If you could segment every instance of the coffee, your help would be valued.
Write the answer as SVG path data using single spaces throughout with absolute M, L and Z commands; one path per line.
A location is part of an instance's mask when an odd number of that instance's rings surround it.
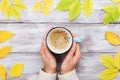
M 65 28 L 60 27 L 56 27 L 56 28 L 51 29 L 48 33 L 46 40 L 47 44 L 47 46 L 51 52 L 52 51 L 53 53 L 60 54 L 67 52 L 71 47 L 73 42 L 73 40 L 72 35 L 70 31 Z
M 68 34 L 64 31 L 62 30 L 56 30 L 52 32 L 50 36 L 50 39 L 51 47 L 53 47 L 57 49 L 63 50 L 64 49 L 68 46 L 69 40 Z

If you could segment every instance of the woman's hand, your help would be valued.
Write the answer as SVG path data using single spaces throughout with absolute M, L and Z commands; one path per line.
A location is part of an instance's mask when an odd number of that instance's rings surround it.
M 55 73 L 56 71 L 57 64 L 56 63 L 56 59 L 55 58 L 52 54 L 48 49 L 46 45 L 46 40 L 45 42 L 46 38 L 46 33 L 45 36 L 43 38 L 41 47 L 40 52 L 41 55 L 44 62 L 44 66 L 43 71 L 45 71 L 47 73 Z
M 79 61 L 81 57 L 81 55 L 79 43 L 74 43 L 71 49 L 68 53 L 68 54 L 63 61 L 61 67 L 61 74 L 65 74 L 73 70 Z

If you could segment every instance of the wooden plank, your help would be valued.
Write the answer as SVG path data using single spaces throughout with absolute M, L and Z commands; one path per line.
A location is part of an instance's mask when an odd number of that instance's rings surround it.
M 115 52 L 119 50 L 120 48 L 120 46 L 113 46 L 108 43 L 105 38 L 105 32 L 108 31 L 113 31 L 119 34 L 120 34 L 120 25 L 118 24 L 113 24 L 105 26 L 100 24 L 65 24 L 58 23 L 54 24 L 56 26 L 60 26 L 65 27 L 73 31 L 78 37 L 82 37 L 84 40 L 81 44 L 81 50 L 84 52 Z M 13 38 L 8 41 L 4 43 L 1 43 L 0 46 L 1 47 L 5 45 L 9 45 L 13 46 L 13 48 L 12 52 L 39 52 L 40 47 L 42 40 L 42 38 L 44 34 L 51 24 L 0 24 L 0 30 L 8 30 L 14 32 L 16 34 Z
M 24 0 L 25 3 L 28 7 L 29 8 L 25 11 L 20 12 L 22 13 L 22 16 L 20 20 L 16 20 L 15 18 L 10 18 L 12 19 L 8 20 L 5 18 L 5 14 L 4 17 L 1 12 L 0 15 L 0 22 L 70 22 L 68 18 L 68 12 L 65 12 L 54 10 L 56 6 L 59 1 L 60 0 L 54 0 L 55 4 L 52 8 L 50 16 L 45 16 L 40 12 L 35 13 L 32 9 L 33 9 L 33 4 L 37 1 L 39 0 Z M 71 23 L 73 23 L 77 22 L 78 23 L 101 23 L 103 22 L 103 18 L 105 14 L 102 10 L 101 12 L 101 8 L 102 8 L 107 5 L 109 4 L 113 4 L 114 3 L 110 0 L 93 0 L 94 2 L 94 8 L 93 12 L 89 18 L 86 18 L 83 13 L 83 11 L 81 14 L 76 20 Z
M 24 70 L 23 75 L 18 78 L 13 79 L 8 76 L 7 79 L 8 80 L 37 80 L 40 68 L 44 67 L 43 66 L 43 63 L 39 53 L 11 53 L 10 55 L 5 58 L 0 60 L 0 64 L 2 64 L 7 68 L 8 74 L 9 72 L 9 71 L 12 65 L 16 63 L 23 63 L 25 65 L 25 69 Z M 99 80 L 97 76 L 106 68 L 101 64 L 100 55 L 100 53 L 84 53 L 83 51 L 82 55 L 82 59 L 79 62 L 79 63 L 76 68 L 77 74 L 79 76 L 79 80 Z M 113 53 L 107 53 L 105 54 L 112 55 L 112 56 L 116 54 Z M 117 77 L 119 78 L 114 80 L 119 80 L 120 78 L 120 76 Z

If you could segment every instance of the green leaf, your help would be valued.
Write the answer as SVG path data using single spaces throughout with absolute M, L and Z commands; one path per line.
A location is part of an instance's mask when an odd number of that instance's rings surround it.
M 116 67 L 120 70 L 120 52 L 119 50 L 115 56 L 115 63 Z
M 58 4 L 56 8 L 54 9 L 59 10 L 68 10 L 74 1 L 75 0 L 61 0 Z
M 102 64 L 106 67 L 109 68 L 116 68 L 115 65 L 113 57 L 106 55 L 101 55 Z
M 116 10 L 112 15 L 113 21 L 116 22 L 117 22 L 120 16 L 120 14 L 118 10 Z
M 84 8 L 84 12 L 87 17 L 92 13 L 93 5 L 93 1 L 91 0 L 84 0 L 84 4 L 83 2 Z
M 101 9 L 104 11 L 108 13 L 112 13 L 116 12 L 117 9 L 118 8 L 113 5 L 107 5 L 109 6 L 105 6 L 105 7 Z
M 70 20 L 73 20 L 78 17 L 81 11 L 81 4 L 79 0 L 75 1 L 74 2 L 71 6 L 69 12 L 69 16 Z
M 104 17 L 104 22 L 103 22 L 105 25 L 111 23 L 113 21 L 112 16 L 112 15 L 108 13 L 108 15 L 107 13 Z
M 116 69 L 107 69 L 103 71 L 99 76 L 100 79 L 106 80 L 110 80 L 115 78 L 119 73 L 120 72 Z

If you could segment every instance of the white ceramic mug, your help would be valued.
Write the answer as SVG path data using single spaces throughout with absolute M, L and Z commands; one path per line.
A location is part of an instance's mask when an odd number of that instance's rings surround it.
M 47 44 L 48 49 L 52 52 L 56 54 L 63 54 L 63 53 L 66 53 L 67 51 L 69 51 L 73 44 L 73 42 L 82 42 L 82 39 L 81 38 L 73 38 L 72 33 L 70 32 L 70 30 L 68 30 L 67 28 L 64 28 L 64 27 L 55 27 L 53 28 L 48 33 L 46 37 L 46 44 Z M 55 38 L 58 41 L 59 44 L 61 42 L 61 49 L 57 48 L 55 46 L 52 45 L 52 41 L 51 38 Z M 59 32 L 61 34 L 61 32 L 64 33 L 64 35 L 68 36 L 66 37 L 66 39 L 64 37 L 59 35 Z M 64 43 L 62 42 L 63 41 L 65 42 L 65 40 L 66 40 L 66 45 L 67 45 L 66 47 L 63 47 Z M 53 35 L 56 32 L 58 33 L 56 35 Z M 51 37 L 51 35 L 53 36 Z M 53 39 L 53 40 L 56 41 Z M 60 44 L 59 45 L 60 46 Z M 58 31 L 58 32 L 57 31 Z M 61 32 L 60 31 L 61 31 Z M 63 32 L 62 31 L 63 31 Z M 65 39 L 65 40 L 64 39 Z

